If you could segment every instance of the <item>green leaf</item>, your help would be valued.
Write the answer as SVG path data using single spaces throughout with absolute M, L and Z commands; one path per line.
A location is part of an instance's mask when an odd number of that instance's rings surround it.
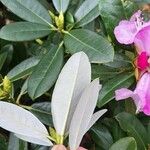
M 51 27 L 51 19 L 47 10 L 36 0 L 10 0 L 12 1 L 8 0 L 1 0 L 2 3 L 14 13 L 20 17 L 30 22 L 42 24 L 46 25 L 50 25 Z M 17 30 L 17 27 L 16 28 Z
M 126 18 L 130 19 L 130 18 L 135 12 L 139 10 L 139 8 L 138 4 L 134 3 L 136 2 L 132 0 L 127 0 L 129 1 L 122 1 L 123 7 L 124 7 L 124 11 L 126 16 Z M 142 1 L 143 1 L 144 0 L 142 0 Z
M 148 134 L 147 134 L 149 138 L 150 132 L 150 121 L 148 124 Z M 149 146 L 150 144 L 150 137 L 148 140 Z
M 45 146 L 35 145 L 36 144 L 32 144 L 30 145 L 31 149 L 32 150 L 50 150 L 50 148 Z
M 0 134 L 0 150 L 7 150 L 7 146 L 8 144 L 5 137 L 4 136 Z
M 28 79 L 30 78 L 27 78 L 24 82 L 21 88 L 20 95 L 22 95 L 26 94 L 27 90 Z
M 110 62 L 113 60 L 114 54 L 114 50 L 112 45 L 106 39 L 99 35 L 91 31 L 83 29 L 75 29 L 77 30 L 73 30 L 70 32 L 65 32 L 66 34 L 65 33 L 64 39 L 65 45 L 68 51 L 72 54 L 73 54 L 77 52 L 81 51 L 85 52 L 88 56 L 91 62 L 96 63 L 103 63 Z
M 146 130 L 142 124 L 135 116 L 125 112 L 123 112 L 119 114 L 115 117 L 119 123 L 122 129 L 128 133 L 128 135 L 134 137 L 137 143 L 138 150 L 146 150 L 147 142 L 147 134 Z
M 49 2 L 46 0 L 36 0 L 39 2 L 48 10 L 49 10 L 51 6 Z
M 99 99 L 97 105 L 98 107 L 102 107 L 103 106 L 109 102 L 114 98 L 115 94 L 115 90 L 122 88 L 127 88 L 131 86 L 134 82 L 134 74 L 132 73 L 123 73 L 119 75 L 117 75 L 117 78 L 115 77 L 111 79 L 106 82 L 105 83 L 103 86 L 101 92 L 100 90 Z
M 50 29 L 50 27 L 40 24 L 33 23 L 27 22 L 19 22 L 15 23 L 12 23 L 5 26 L 0 30 L 0 38 L 7 40 L 14 41 L 24 41 L 33 40 L 37 38 L 43 37 L 47 35 L 51 32 Z
M 9 65 L 11 61 L 13 52 L 13 45 L 9 44 L 7 44 L 1 48 L 0 53 L 0 70 L 1 70 L 5 62 L 5 65 Z M 7 71 L 6 68 L 5 71 Z M 1 46 L 1 42 L 0 44 Z
M 100 124 L 96 124 L 91 130 L 92 130 L 92 134 L 91 134 L 94 141 L 98 146 L 105 150 L 108 150 L 111 145 L 113 144 L 113 140 L 111 135 L 108 129 L 104 126 Z
M 70 0 L 52 0 L 54 5 L 56 9 L 59 13 L 61 12 L 65 12 L 67 10 Z
M 142 3 L 149 3 L 149 0 L 135 0 L 135 2 Z
M 19 139 L 12 133 L 10 134 L 9 143 L 8 150 L 28 150 L 27 146 L 27 142 L 25 142 Z
M 127 138 L 123 138 L 119 140 L 112 145 L 109 150 L 137 150 L 137 145 L 135 139 L 132 137 L 125 137 Z
M 121 0 L 100 0 L 99 3 L 100 14 L 104 23 L 106 29 L 109 36 L 110 35 L 113 39 L 114 37 L 114 32 L 113 34 L 115 26 L 117 26 L 120 21 L 121 20 L 125 19 L 125 17 L 124 8 L 123 8 Z
M 97 17 L 99 16 L 99 8 L 98 4 L 99 0 L 93 0 L 91 4 L 91 0 L 85 0 L 76 12 L 75 15 L 76 21 L 75 26 L 78 27 L 83 26 L 87 24 L 93 20 Z
M 113 62 L 107 63 L 104 65 L 114 68 L 122 68 L 122 70 L 127 69 L 133 68 L 132 62 L 133 61 L 128 58 L 130 57 L 128 57 L 124 54 L 115 53 Z
M 12 81 L 15 81 L 25 77 L 31 74 L 32 71 L 34 67 L 38 64 L 39 60 L 37 57 L 32 57 L 30 58 L 29 58 L 25 60 L 16 66 L 7 74 L 8 78 Z
M 104 118 L 102 121 L 103 124 L 106 125 L 107 129 L 108 128 L 112 135 L 113 139 L 114 142 L 118 141 L 120 139 L 125 137 L 126 136 L 126 132 L 123 131 L 120 127 L 118 122 L 113 118 Z
M 118 69 L 114 68 L 113 68 L 103 65 L 99 64 L 101 65 L 97 64 L 93 64 L 92 67 L 92 79 L 99 78 L 100 78 L 101 82 L 102 80 L 105 81 L 109 81 L 107 80 L 113 78 L 121 73 L 122 73 L 125 71 L 121 68 L 116 68 Z
M 61 69 L 63 62 L 63 50 L 62 45 L 58 46 L 54 46 L 48 53 L 44 55 L 36 67 L 31 76 L 29 79 L 28 86 L 28 92 L 31 98 L 34 99 L 42 95 L 42 94 L 50 89 L 56 80 Z
M 2 52 L 4 53 L 0 53 L 0 70 L 1 70 L 6 60 L 8 53 L 9 52 Z
M 52 122 L 51 107 L 51 103 L 49 102 L 41 102 L 39 103 L 35 103 L 33 104 L 31 109 L 29 110 L 37 117 L 38 117 L 39 120 L 44 124 L 50 126 L 52 126 Z

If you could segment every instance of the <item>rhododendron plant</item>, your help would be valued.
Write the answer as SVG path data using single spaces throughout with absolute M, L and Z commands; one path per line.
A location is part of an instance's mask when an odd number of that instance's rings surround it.
M 95 79 L 94 81 L 90 83 L 91 77 L 91 68 L 89 60 L 86 54 L 82 52 L 80 52 L 73 55 L 64 66 L 59 76 L 55 86 L 53 95 L 52 100 L 52 116 L 54 120 L 54 126 L 56 130 L 55 135 L 49 135 L 48 131 L 40 121 L 31 113 L 16 105 L 5 102 L 0 102 L 0 113 L 1 111 L 0 120 L 0 127 L 1 127 L 14 133 L 19 138 L 23 140 L 37 144 L 48 146 L 53 146 L 51 140 L 57 144 L 63 144 L 64 140 L 64 137 L 68 132 L 64 127 L 70 128 L 69 129 L 69 146 L 71 150 L 80 150 L 84 148 L 78 148 L 84 135 L 103 114 L 107 111 L 106 109 L 98 111 L 97 113 L 93 114 L 97 102 L 99 90 L 101 89 L 101 85 L 99 85 L 99 79 Z M 54 149 L 59 150 L 65 150 L 64 145 L 54 146 L 53 150 Z M 84 80 L 80 80 L 84 76 Z M 77 118 L 80 114 L 80 119 Z M 62 94 L 58 94 L 59 91 Z M 73 70 L 75 72 L 72 74 Z M 13 115 L 11 118 L 11 114 Z M 69 120 L 69 122 L 66 121 Z
M 149 150 L 150 144 L 150 95 L 149 93 L 150 85 L 150 5 L 149 0 L 0 0 L 0 150 Z M 126 101 L 119 101 L 124 99 Z

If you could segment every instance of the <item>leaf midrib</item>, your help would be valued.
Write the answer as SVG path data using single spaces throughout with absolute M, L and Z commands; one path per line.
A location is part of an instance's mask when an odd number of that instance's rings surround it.
M 98 8 L 98 3 L 96 6 L 89 11 L 89 13 L 88 13 L 81 17 L 83 18 L 79 18 L 79 21 L 78 19 L 76 23 L 75 24 L 75 25 L 79 24 L 82 20 L 84 20 L 86 16 L 88 16 L 97 6 Z M 76 18 L 77 18 L 77 17 L 76 16 Z
M 17 33 L 30 32 L 36 32 L 47 31 L 51 31 L 47 29 L 43 29 L 41 30 L 28 30 L 20 31 L 16 32 L 18 31 L 12 32 L 7 33 L 9 34 L 4 33 L 6 34 L 4 35 L 8 35 L 16 33 L 17 35 Z
M 105 54 L 102 53 L 98 50 L 91 46 L 86 43 L 85 43 L 76 37 L 71 34 L 72 33 L 67 32 L 68 36 L 69 35 L 76 40 L 87 47 L 90 47 L 88 48 L 92 49 L 97 52 L 103 55 Z
M 80 116 L 78 122 L 78 127 L 76 133 L 77 133 L 76 136 L 75 145 L 76 145 L 78 140 L 79 132 L 81 129 L 80 127 L 82 123 L 83 118 L 85 114 L 86 109 L 84 109 L 82 114 Z M 85 104 L 85 107 L 83 108 L 86 108 L 87 104 L 88 106 L 89 100 L 88 98 Z M 81 119 L 80 120 L 80 118 L 81 118 Z M 91 118 L 90 119 L 91 121 Z M 88 128 L 88 125 L 87 126 Z M 86 133 L 86 130 L 85 131 Z M 85 134 L 85 133 L 84 132 L 84 134 Z
M 142 139 L 138 133 L 139 132 L 136 132 L 136 130 L 132 127 L 134 126 L 130 126 L 130 129 L 134 131 L 134 133 L 136 133 L 136 134 L 138 138 L 141 142 L 143 145 L 145 149 L 146 150 L 145 144 Z M 121 122 L 117 117 L 116 115 L 115 119 L 116 118 L 120 125 L 122 129 L 129 133 L 130 133 L 130 131 L 125 129 L 122 125 Z
M 63 134 L 64 134 L 67 123 L 68 117 L 70 112 L 70 107 L 72 102 L 72 97 L 73 97 L 74 90 L 76 85 L 76 81 L 78 76 L 79 69 L 80 67 L 79 67 L 81 62 L 81 59 L 79 60 L 79 63 L 78 63 L 78 68 L 76 73 L 76 76 L 74 80 L 74 84 L 73 84 L 74 86 L 72 87 L 72 92 L 71 92 L 72 93 L 70 98 L 70 103 L 69 103 L 68 112 L 66 116 L 66 119 L 65 118 L 64 131 L 63 131 Z M 80 58 L 83 56 L 80 56 Z M 82 55 L 82 54 L 81 54 Z
M 46 20 L 40 16 L 38 15 L 30 9 L 21 4 L 18 0 L 16 0 L 18 3 L 26 9 L 28 10 L 36 16 L 46 23 L 50 26 L 51 26 L 53 25 Z
M 41 80 L 38 85 L 33 95 L 33 98 L 35 98 L 35 96 L 41 83 L 42 83 L 44 78 L 46 77 L 48 72 L 49 71 L 46 71 L 43 76 L 44 77 L 40 78 Z M 58 47 L 56 52 L 51 61 L 47 68 L 47 70 L 49 70 L 49 69 L 51 66 L 59 51 L 62 47 L 62 45 Z

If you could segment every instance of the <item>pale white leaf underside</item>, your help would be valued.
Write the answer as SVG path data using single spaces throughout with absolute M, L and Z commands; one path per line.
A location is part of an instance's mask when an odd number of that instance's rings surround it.
M 63 68 L 60 74 L 56 83 L 52 97 L 52 110 L 53 122 L 56 130 L 58 134 L 63 135 L 68 130 L 72 117 L 73 114 L 76 108 L 76 106 L 82 93 L 86 86 L 90 83 L 91 79 L 91 66 L 89 60 L 87 56 L 84 52 L 79 52 L 73 55 L 72 55 Z
M 95 123 L 101 116 L 107 112 L 107 109 L 102 109 L 104 110 L 101 110 L 93 114 L 91 119 L 88 125 L 87 130 L 88 131 Z
M 47 138 L 49 135 L 46 128 L 45 127 L 39 120 L 39 119 L 34 116 L 33 114 L 26 110 L 18 106 L 7 102 L 2 102 L 1 100 L 0 105 L 0 127 L 1 127 L 9 131 L 19 135 L 23 137 L 26 137 L 26 141 L 31 142 L 39 144 L 39 141 L 46 143 L 44 144 L 43 145 L 51 146 L 52 144 Z M 37 143 L 35 139 L 39 140 L 37 141 Z
M 99 84 L 99 79 L 95 79 L 94 81 L 89 84 L 89 85 L 84 91 L 80 99 L 74 114 L 72 119 L 69 131 L 69 145 L 71 150 L 76 150 L 79 146 L 80 143 L 82 139 L 84 134 L 87 132 L 88 126 L 90 122 L 96 105 L 100 88 L 101 86 Z

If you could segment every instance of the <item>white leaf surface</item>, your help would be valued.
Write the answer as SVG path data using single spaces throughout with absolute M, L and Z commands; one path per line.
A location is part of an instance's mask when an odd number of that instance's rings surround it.
M 34 137 L 31 137 L 18 134 L 16 134 L 14 135 L 18 137 L 18 138 L 23 140 L 29 142 L 36 144 L 47 146 L 51 146 L 53 144 L 45 137 L 39 137 L 41 138 L 37 137 L 38 138 Z
M 76 150 L 78 148 L 83 137 L 86 132 L 91 119 L 96 105 L 99 93 L 100 88 L 99 81 L 100 80 L 96 79 L 91 83 L 89 85 L 84 91 L 80 99 L 76 109 L 73 116 L 70 127 L 69 132 L 69 145 L 71 150 Z
M 88 125 L 86 132 L 90 129 L 101 116 L 107 112 L 107 109 L 104 109 L 99 111 L 95 113 L 94 113 Z
M 67 133 L 72 117 L 72 116 L 76 108 L 76 106 L 80 98 L 81 94 L 87 85 L 90 83 L 91 79 L 91 66 L 88 58 L 86 54 L 82 52 L 80 52 L 73 55 L 72 55 L 63 68 L 60 74 L 56 83 L 52 97 L 52 110 L 53 122 L 57 133 L 63 136 L 66 130 Z
M 29 142 L 33 142 L 38 144 L 40 140 L 43 142 L 47 143 L 48 147 L 49 146 L 53 144 L 49 141 L 48 143 L 47 135 L 48 137 L 49 135 L 46 128 L 45 127 L 33 114 L 26 110 L 16 105 L 6 102 L 0 102 L 0 127 L 1 127 L 7 130 L 16 134 L 19 134 L 25 137 L 30 137 L 25 139 Z M 36 142 L 35 138 L 39 140 Z M 32 139 L 33 137 L 33 141 Z

